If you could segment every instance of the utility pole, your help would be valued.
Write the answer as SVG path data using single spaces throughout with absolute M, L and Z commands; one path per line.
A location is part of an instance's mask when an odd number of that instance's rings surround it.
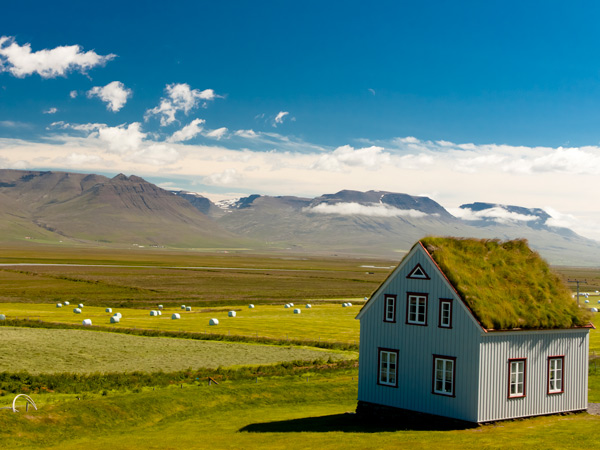
M 577 300 L 578 308 L 580 305 L 579 298 L 580 294 L 580 290 L 579 288 L 580 284 L 587 284 L 587 280 L 575 280 L 577 279 L 572 280 L 568 279 L 567 281 L 571 283 L 576 283 L 577 285 Z

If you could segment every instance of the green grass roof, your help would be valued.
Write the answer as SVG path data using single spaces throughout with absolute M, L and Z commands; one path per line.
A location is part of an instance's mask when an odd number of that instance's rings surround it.
M 589 323 L 587 310 L 579 308 L 573 299 L 570 291 L 537 252 L 531 250 L 525 239 L 508 241 L 428 237 L 420 241 L 427 250 L 480 322 L 487 329 L 503 330 L 512 329 L 545 329 L 568 328 L 585 325 Z

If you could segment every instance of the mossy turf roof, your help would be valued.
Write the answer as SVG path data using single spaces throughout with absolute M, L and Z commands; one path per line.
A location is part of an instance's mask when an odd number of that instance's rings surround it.
M 529 329 L 548 329 L 571 328 L 588 324 L 588 314 L 585 309 L 578 307 L 569 290 L 538 253 L 529 248 L 526 240 L 516 240 L 508 241 L 428 237 L 420 241 L 485 329 L 492 330 Z

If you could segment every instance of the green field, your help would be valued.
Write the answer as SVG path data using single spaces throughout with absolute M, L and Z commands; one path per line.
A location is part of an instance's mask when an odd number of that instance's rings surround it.
M 352 413 L 356 407 L 357 383 L 355 370 L 323 374 L 317 373 L 308 380 L 303 376 L 273 377 L 259 383 L 252 381 L 223 382 L 219 385 L 185 385 L 183 389 L 173 387 L 143 390 L 136 393 L 110 393 L 106 395 L 89 395 L 81 400 L 71 396 L 48 394 L 36 397 L 40 410 L 15 414 L 0 411 L 0 444 L 1 448 L 96 449 L 229 449 L 252 448 L 279 449 L 369 449 L 406 448 L 478 449 L 485 448 L 510 449 L 600 449 L 600 417 L 583 414 L 549 416 L 503 422 L 470 428 L 458 427 L 450 428 L 437 422 L 365 423 Z
M 183 339 L 135 336 L 115 333 L 94 332 L 85 330 L 70 330 L 15 327 L 0 327 L 0 340 L 2 347 L 0 354 L 0 368 L 14 372 L 25 371 L 32 374 L 49 373 L 60 373 L 131 372 L 135 371 L 150 372 L 164 371 L 169 372 L 187 369 L 227 367 L 231 366 L 272 364 L 284 361 L 327 359 L 357 358 L 357 354 L 353 352 L 336 352 L 296 346 L 275 346 L 254 344 L 201 341 Z
M 354 319 L 360 308 L 361 300 L 349 307 L 342 307 L 343 300 L 333 304 L 318 303 L 307 309 L 304 303 L 287 309 L 282 305 L 257 305 L 252 310 L 246 305 L 228 308 L 210 308 L 188 311 L 181 310 L 181 307 L 164 309 L 162 316 L 150 316 L 149 310 L 125 308 L 114 308 L 112 313 L 106 313 L 103 307 L 84 306 L 81 314 L 73 314 L 74 304 L 57 309 L 55 304 L 38 304 L 0 303 L 0 314 L 5 314 L 7 319 L 16 318 L 38 319 L 43 321 L 73 324 L 81 324 L 83 319 L 91 319 L 93 325 L 106 327 L 111 330 L 133 328 L 176 331 L 186 331 L 216 334 L 255 337 L 264 337 L 282 340 L 294 340 L 327 341 L 357 344 L 359 337 L 359 322 Z M 121 323 L 110 325 L 110 318 L 114 312 L 122 313 Z M 220 321 L 218 326 L 209 326 L 210 318 L 216 318 Z M 172 313 L 180 314 L 181 320 L 171 320 Z M 228 310 L 236 310 L 236 317 L 228 317 Z M 301 314 L 294 314 L 294 309 L 301 309 Z

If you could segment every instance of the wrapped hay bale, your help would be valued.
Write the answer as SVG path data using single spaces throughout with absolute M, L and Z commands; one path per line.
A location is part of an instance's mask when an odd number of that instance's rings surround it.
M 187 311 L 191 311 L 192 309 L 192 307 L 190 306 L 186 306 L 185 310 Z
M 107 313 L 112 313 L 112 308 L 106 308 L 105 311 Z
M 229 311 L 228 314 L 229 317 L 236 317 L 236 311 Z
M 113 314 L 114 317 L 118 317 L 119 319 L 122 318 L 122 314 L 118 312 Z
M 302 311 L 298 308 L 295 308 L 294 310 L 294 314 L 300 314 L 301 312 Z
M 214 318 L 211 318 L 209 321 L 209 325 L 211 326 L 215 326 L 219 324 L 219 323 L 218 319 Z
M 312 308 L 311 304 L 306 304 L 306 308 L 308 309 Z
M 254 308 L 254 304 L 249 304 L 248 308 L 249 306 L 249 309 L 253 309 Z
M 81 314 L 81 312 L 82 312 L 80 308 L 76 308 L 72 311 L 76 314 Z
M 158 309 L 161 310 L 163 309 L 163 305 L 161 303 L 159 306 L 158 304 Z
M 120 321 L 120 317 L 118 316 L 112 316 L 110 319 L 110 323 L 119 323 Z
M 291 305 L 289 304 L 287 304 L 284 306 L 286 309 L 291 307 Z
M 181 305 L 181 309 L 184 310 L 186 309 L 186 305 Z
M 56 306 L 57 308 L 61 308 L 64 306 L 60 303 L 57 303 Z
M 78 308 L 83 308 L 84 306 L 84 304 L 80 303 L 78 306 Z
M 171 320 L 177 320 L 181 318 L 179 313 L 173 313 L 171 318 L 173 319 Z
M 92 320 L 90 319 L 84 319 L 82 323 L 85 326 L 91 326 L 92 324 Z
M 66 306 L 69 306 L 70 302 L 69 301 L 65 301 L 63 304 Z
M 6 320 L 6 316 L 4 314 L 0 314 L 0 321 L 4 321 Z
M 158 316 L 158 311 L 154 310 L 151 310 L 150 312 L 150 316 Z

